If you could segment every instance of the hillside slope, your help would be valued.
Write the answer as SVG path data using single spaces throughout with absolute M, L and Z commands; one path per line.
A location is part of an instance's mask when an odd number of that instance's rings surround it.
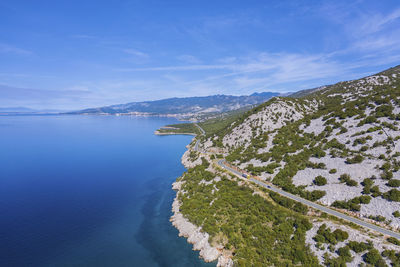
M 331 206 L 352 211 L 365 218 L 372 218 L 383 224 L 389 225 L 396 229 L 400 229 L 400 218 L 392 214 L 400 208 L 400 171 L 400 141 L 399 121 L 400 117 L 400 66 L 375 75 L 352 81 L 344 82 L 321 88 L 301 98 L 276 98 L 250 111 L 244 119 L 235 122 L 222 134 L 211 137 L 208 141 L 223 148 L 226 156 L 233 163 L 266 180 L 270 180 L 284 189 Z M 359 197 L 363 196 L 361 203 Z
M 247 175 L 235 175 L 219 168 L 216 162 L 224 157 L 233 168 L 239 167 L 255 177 L 272 183 L 291 193 L 397 232 L 400 230 L 400 129 L 400 66 L 375 75 L 352 81 L 344 82 L 299 94 L 303 97 L 276 97 L 241 115 L 221 128 L 212 125 L 224 125 L 217 121 L 207 123 L 211 130 L 196 138 L 201 142 L 193 141 L 181 160 L 188 169 L 177 181 L 174 188 L 178 190 L 174 208 L 173 223 L 204 257 L 209 260 L 218 259 L 218 266 L 246 265 L 275 266 L 296 266 L 300 264 L 307 266 L 356 266 L 368 264 L 375 266 L 400 266 L 400 240 L 382 235 L 325 214 L 252 183 Z M 191 225 L 191 231 L 185 231 L 187 225 Z

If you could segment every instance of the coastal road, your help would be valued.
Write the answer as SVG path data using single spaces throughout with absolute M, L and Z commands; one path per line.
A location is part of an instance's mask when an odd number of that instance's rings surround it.
M 287 192 L 280 189 L 272 185 L 270 185 L 259 180 L 253 178 L 249 178 L 249 180 L 259 185 L 286 197 L 304 204 L 308 206 L 326 213 L 334 216 L 351 222 L 363 227 L 395 238 L 400 239 L 400 234 L 380 227 L 375 225 L 355 218 L 344 214 L 313 202 Z M 226 160 L 222 159 L 218 161 L 218 165 L 223 168 L 243 178 L 244 173 L 241 172 L 226 165 Z
M 259 185 L 286 197 L 299 202 L 313 208 L 342 219 L 363 227 L 380 233 L 384 235 L 390 236 L 395 238 L 400 239 L 400 234 L 383 228 L 367 222 L 358 219 L 344 214 L 335 210 L 329 208 L 308 200 L 302 198 L 298 196 L 294 195 L 272 185 L 263 182 L 251 177 L 247 179 Z M 217 163 L 220 167 L 244 179 L 245 173 L 233 168 L 229 167 L 226 163 L 226 159 L 220 159 Z M 199 150 L 199 140 L 197 140 L 195 146 L 195 150 L 202 153 L 206 152 Z M 198 124 L 194 124 L 199 128 L 203 135 L 205 135 L 205 132 Z
M 204 130 L 203 128 L 202 130 L 202 126 L 201 128 L 197 123 L 193 124 L 200 130 L 202 136 L 203 135 L 204 136 L 206 134 Z
M 201 141 L 197 140 L 196 139 L 195 148 L 194 146 L 195 151 L 197 151 L 201 153 L 206 153 L 206 152 L 201 150 L 200 148 L 199 150 L 199 142 Z M 205 132 L 204 129 L 203 129 L 196 123 L 193 124 L 200 130 L 201 134 L 201 135 L 205 136 Z

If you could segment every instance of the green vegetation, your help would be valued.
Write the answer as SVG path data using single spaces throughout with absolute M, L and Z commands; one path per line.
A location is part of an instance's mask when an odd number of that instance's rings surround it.
M 400 185 L 400 180 L 396 179 L 391 179 L 387 184 L 388 186 L 393 187 L 399 187 Z
M 333 232 L 328 228 L 327 228 L 326 224 L 322 224 L 318 230 L 316 235 L 313 238 L 316 242 L 333 244 L 334 245 L 347 239 L 348 237 L 348 233 L 339 229 L 334 230 Z
M 336 169 L 332 169 L 329 171 L 330 174 L 334 174 L 338 171 Z
M 340 182 L 343 183 L 344 183 L 349 186 L 356 186 L 359 184 L 354 180 L 352 180 L 349 174 L 342 174 L 339 179 Z
M 382 256 L 387 258 L 390 259 L 392 266 L 396 267 L 400 266 L 400 253 L 399 251 L 391 250 L 385 250 L 382 252 Z
M 387 192 L 383 194 L 383 197 L 388 200 L 391 201 L 400 202 L 400 191 L 396 189 L 392 189 Z
M 273 174 L 275 169 L 281 166 L 280 165 L 280 164 L 275 163 L 271 163 L 266 166 L 260 167 L 254 167 L 253 164 L 249 164 L 246 169 L 254 175 L 259 175 L 264 172 L 266 172 L 270 174 Z
M 234 181 L 222 174 L 220 181 L 209 184 L 200 183 L 201 180 L 212 181 L 215 175 L 205 170 L 205 166 L 200 165 L 187 171 L 180 179 L 185 181 L 182 187 L 186 194 L 179 193 L 178 197 L 182 203 L 180 209 L 183 215 L 196 225 L 201 226 L 204 231 L 210 234 L 210 243 L 216 242 L 222 244 L 226 248 L 234 251 L 233 259 L 238 266 L 292 266 L 301 264 L 308 266 L 319 266 L 318 261 L 312 254 L 305 244 L 305 232 L 311 228 L 311 224 L 302 214 L 304 208 L 299 208 L 300 213 L 277 205 L 256 194 L 247 186 L 240 186 Z M 280 204 L 296 210 L 298 206 L 285 200 L 272 194 L 276 201 Z M 213 189 L 218 187 L 218 191 Z
M 385 217 L 380 215 L 374 216 L 371 215 L 367 218 L 374 220 L 378 222 L 383 222 L 387 219 Z
M 383 266 L 387 266 L 385 262 L 380 254 L 378 250 L 374 249 L 370 249 L 363 257 L 364 261 L 374 266 L 380 267 Z
M 373 246 L 372 242 L 366 242 L 368 243 L 353 241 L 349 241 L 348 245 L 350 249 L 354 251 L 356 253 L 360 253 L 373 248 Z
M 364 157 L 360 155 L 357 155 L 351 158 L 347 158 L 346 161 L 347 164 L 352 164 L 361 163 L 364 159 Z
M 374 182 L 375 177 L 365 178 L 362 183 L 363 188 L 362 195 L 347 201 L 335 201 L 332 206 L 353 211 L 359 211 L 362 204 L 368 204 L 373 197 L 381 196 L 390 201 L 400 201 L 400 180 L 393 178 L 393 174 L 400 170 L 400 162 L 395 159 L 400 153 L 392 155 L 394 141 L 398 141 L 400 138 L 385 138 L 386 129 L 398 130 L 400 114 L 393 114 L 392 102 L 400 103 L 399 80 L 389 86 L 372 85 L 372 90 L 364 91 L 362 95 L 354 94 L 351 98 L 344 96 L 354 92 L 355 82 L 351 81 L 333 85 L 300 99 L 281 98 L 272 100 L 249 111 L 226 115 L 199 123 L 206 132 L 206 137 L 198 138 L 211 138 L 214 146 L 223 147 L 222 138 L 246 120 L 250 116 L 279 101 L 300 111 L 311 106 L 308 101 L 318 100 L 319 108 L 313 113 L 303 113 L 304 117 L 294 122 L 294 116 L 285 116 L 286 125 L 276 130 L 261 130 L 264 118 L 256 119 L 248 124 L 251 136 L 250 141 L 245 142 L 238 136 L 238 144 L 225 147 L 229 154 L 226 159 L 231 162 L 247 163 L 252 159 L 264 162 L 266 166 L 258 167 L 248 164 L 246 169 L 254 175 L 271 174 L 272 182 L 284 190 L 313 201 L 322 198 L 326 193 L 321 190 L 307 191 L 305 186 L 294 186 L 292 179 L 298 172 L 307 168 L 323 169 L 325 173 L 336 174 L 337 169 L 329 169 L 323 162 L 329 157 L 340 159 L 348 164 L 360 164 L 366 159 L 376 159 L 369 153 L 370 149 L 381 147 L 387 150 L 378 158 L 386 162 L 381 166 L 376 166 L 384 173 L 378 179 L 386 179 L 387 185 L 393 188 L 387 192 L 382 193 Z M 315 266 L 319 264 L 305 244 L 305 233 L 311 226 L 305 215 L 308 210 L 306 206 L 263 188 L 262 194 L 254 194 L 253 188 L 257 186 L 239 186 L 235 178 L 222 173 L 214 174 L 205 170 L 209 163 L 202 159 L 202 165 L 188 170 L 181 179 L 185 181 L 178 196 L 182 203 L 181 210 L 184 216 L 210 234 L 210 243 L 222 244 L 224 248 L 232 251 L 235 266 Z M 318 246 L 323 247 L 329 246 L 330 252 L 339 254 L 335 259 L 325 255 L 325 264 L 329 266 L 344 266 L 352 260 L 351 251 L 362 254 L 364 261 L 373 266 L 386 266 L 382 256 L 391 259 L 393 266 L 400 266 L 400 252 L 385 250 L 381 256 L 371 243 L 350 241 L 343 247 L 336 250 L 334 245 L 348 238 L 348 233 L 339 229 L 332 231 L 322 224 L 314 238 Z M 350 118 L 359 120 L 358 126 L 366 125 L 363 130 L 356 132 L 351 140 L 343 141 L 343 136 L 335 137 L 346 132 L 354 132 L 357 123 L 353 126 L 347 126 L 344 120 Z M 310 125 L 312 120 L 322 118 L 324 127 L 321 133 L 314 133 L 304 130 L 304 126 Z M 359 184 L 347 174 L 342 174 L 338 180 L 348 186 L 356 186 Z M 328 183 L 324 176 L 316 176 L 313 181 L 314 185 L 322 186 Z M 375 221 L 387 221 L 383 216 L 372 216 Z M 278 120 L 282 113 L 275 111 L 273 120 Z M 375 142 L 371 141 L 376 134 L 380 134 L 380 141 Z M 189 132 L 194 125 L 181 126 Z M 399 241 L 394 238 L 387 241 L 398 245 Z M 269 149 L 261 149 L 271 142 L 273 146 Z M 198 157 L 198 152 L 188 155 L 194 159 Z M 392 216 L 400 217 L 400 211 L 395 211 Z M 217 175 L 222 178 L 218 181 L 212 181 Z
M 360 211 L 361 208 L 360 204 L 369 204 L 371 199 L 371 197 L 369 196 L 359 196 L 347 201 L 334 201 L 332 204 L 333 207 L 350 210 L 353 211 Z
M 377 197 L 382 195 L 382 193 L 380 191 L 379 186 L 375 185 L 377 186 L 373 186 L 370 188 L 370 192 L 371 192 L 373 197 Z
M 400 213 L 398 210 L 394 212 L 393 211 L 392 215 L 397 218 L 400 217 Z
M 363 189 L 362 193 L 365 194 L 370 194 L 371 192 L 371 188 L 374 183 L 374 181 L 370 178 L 366 178 L 366 180 L 365 178 L 361 184 L 364 186 Z
M 229 126 L 236 121 L 241 119 L 246 116 L 248 109 L 247 107 L 246 109 L 242 109 L 224 113 L 221 114 L 215 118 L 203 121 L 204 122 L 199 122 L 198 125 L 203 128 L 203 129 L 206 133 L 207 136 L 218 135 L 222 136 L 226 134 L 226 131 Z M 215 145 L 222 146 L 222 142 Z
M 192 123 L 182 123 L 180 124 L 175 124 L 167 125 L 159 129 L 158 130 L 159 133 L 166 134 L 192 134 L 196 135 L 201 133 L 200 132 L 198 128 Z
M 327 184 L 327 179 L 325 177 L 321 176 L 317 176 L 317 178 L 316 176 L 313 182 L 315 185 L 322 186 Z
M 277 193 L 270 191 L 269 194 L 270 197 L 277 203 L 282 206 L 292 210 L 298 212 L 302 214 L 306 214 L 308 210 L 308 207 L 299 202 L 298 202 L 282 196 Z
M 344 247 L 339 248 L 337 254 L 338 252 L 339 257 L 343 259 L 343 260 L 347 262 L 351 262 L 353 259 L 353 257 L 351 255 L 350 250 L 348 246 L 344 246 Z
M 388 239 L 387 237 L 387 241 L 398 246 L 400 246 L 400 240 L 397 239 L 393 237 L 389 237 Z

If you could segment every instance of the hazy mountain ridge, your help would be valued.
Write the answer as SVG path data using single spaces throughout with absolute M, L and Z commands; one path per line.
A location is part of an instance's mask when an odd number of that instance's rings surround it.
M 150 115 L 190 115 L 225 112 L 239 109 L 248 106 L 256 105 L 264 102 L 275 96 L 279 95 L 279 93 L 269 92 L 264 92 L 262 93 L 257 93 L 247 96 L 217 95 L 201 97 L 171 98 L 153 101 L 134 102 L 103 107 L 86 109 L 69 113 L 72 114 L 131 114 L 138 113 Z

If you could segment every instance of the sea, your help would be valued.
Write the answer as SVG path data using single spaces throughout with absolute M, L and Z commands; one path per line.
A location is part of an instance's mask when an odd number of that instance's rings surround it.
M 217 263 L 205 263 L 186 241 L 170 223 L 171 206 L 175 193 L 171 188 L 172 183 L 186 170 L 179 160 L 193 137 L 184 135 L 166 136 L 157 136 L 152 133 L 161 126 L 178 122 L 171 118 L 117 116 L 50 115 L 44 116 L 0 116 L 0 266 L 175 266 L 215 266 Z

